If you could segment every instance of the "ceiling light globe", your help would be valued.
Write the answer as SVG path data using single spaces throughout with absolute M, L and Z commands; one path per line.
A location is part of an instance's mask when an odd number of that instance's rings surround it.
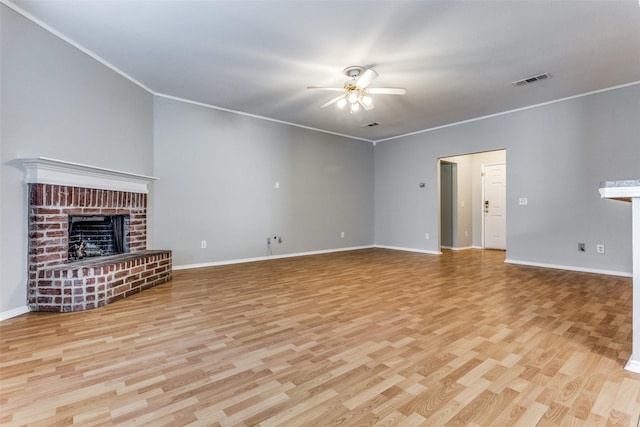
M 358 93 L 354 91 L 353 91 L 351 92 L 350 92 L 347 99 L 349 103 L 354 104 L 357 102 L 358 98 Z
M 368 96 L 363 96 L 361 100 L 364 105 L 369 106 L 372 104 L 372 98 Z
M 337 106 L 340 108 L 342 108 L 347 104 L 347 100 L 344 98 L 341 99 L 337 101 Z
M 351 112 L 355 112 L 359 110 L 360 106 L 358 103 L 354 103 L 352 104 L 351 105 Z

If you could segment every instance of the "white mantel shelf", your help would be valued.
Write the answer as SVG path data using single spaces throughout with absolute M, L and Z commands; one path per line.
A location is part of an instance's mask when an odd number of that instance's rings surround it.
M 621 180 L 619 181 L 613 181 L 601 182 L 599 190 L 602 198 L 606 198 L 631 202 L 632 206 L 632 247 L 633 269 L 633 306 L 632 335 L 632 352 L 631 357 L 624 369 L 640 374 L 640 180 Z
M 42 157 L 37 158 L 31 158 L 19 159 L 25 169 L 27 183 L 36 183 L 112 190 L 148 194 L 148 184 L 159 178 L 92 166 Z

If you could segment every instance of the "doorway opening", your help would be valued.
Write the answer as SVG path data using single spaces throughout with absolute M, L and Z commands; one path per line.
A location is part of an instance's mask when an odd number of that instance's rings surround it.
M 460 250 L 473 248 L 506 250 L 506 149 L 439 158 L 438 163 L 439 191 L 439 203 L 440 249 Z

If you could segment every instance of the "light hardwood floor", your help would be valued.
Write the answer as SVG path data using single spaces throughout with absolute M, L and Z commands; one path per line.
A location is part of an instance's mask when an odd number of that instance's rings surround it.
M 173 281 L 97 310 L 70 314 L 30 313 L 0 323 L 1 378 L 0 423 L 4 426 L 125 425 L 282 426 L 366 425 L 393 426 L 636 426 L 640 415 L 640 375 L 623 370 L 631 347 L 631 279 L 504 264 L 504 252 L 473 250 L 445 253 L 441 256 L 377 249 L 355 251 L 173 272 Z

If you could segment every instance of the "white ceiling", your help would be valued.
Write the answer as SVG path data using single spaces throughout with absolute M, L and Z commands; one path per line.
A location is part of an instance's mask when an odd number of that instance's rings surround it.
M 299 1 L 84 0 L 2 0 L 9 5 L 80 46 L 155 93 L 190 100 L 221 108 L 372 141 L 385 139 L 585 93 L 640 81 L 640 4 L 638 0 L 438 1 Z M 334 106 L 318 108 L 337 93 L 307 90 L 306 86 L 342 86 L 347 79 L 342 73 L 343 68 L 353 65 L 373 67 L 380 75 L 369 87 L 398 86 L 407 88 L 406 96 L 375 95 L 375 109 L 351 114 Z M 553 78 L 515 88 L 510 82 L 544 72 L 550 73 Z M 380 122 L 380 126 L 362 128 L 362 124 Z

